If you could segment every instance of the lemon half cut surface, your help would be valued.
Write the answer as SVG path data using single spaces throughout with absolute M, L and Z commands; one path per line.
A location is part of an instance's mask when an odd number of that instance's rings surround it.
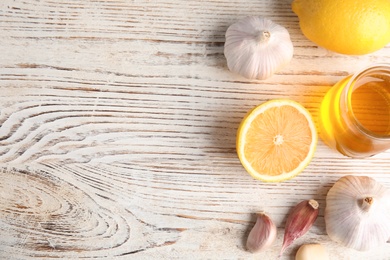
M 304 170 L 313 157 L 315 152 L 318 138 L 316 128 L 310 113 L 300 104 L 292 100 L 286 99 L 277 99 L 263 103 L 247 113 L 240 125 L 237 133 L 236 148 L 238 156 L 243 166 L 246 170 L 253 178 L 267 182 L 280 182 L 292 178 Z

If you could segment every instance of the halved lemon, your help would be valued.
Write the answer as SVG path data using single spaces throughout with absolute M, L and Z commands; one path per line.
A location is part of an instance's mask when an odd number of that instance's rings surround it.
M 268 182 L 279 182 L 292 178 L 304 170 L 313 158 L 316 148 L 318 138 L 316 128 L 310 113 L 300 104 L 294 101 L 287 99 L 276 99 L 264 103 L 256 107 L 247 114 L 242 121 L 238 129 L 237 135 L 236 146 L 238 156 L 243 166 L 246 170 L 253 178 Z

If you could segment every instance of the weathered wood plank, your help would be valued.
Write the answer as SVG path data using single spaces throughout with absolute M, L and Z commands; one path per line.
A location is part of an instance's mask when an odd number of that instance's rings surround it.
M 61 0 L 17 1 L 5 0 L 0 3 L 0 156 L 0 258 L 9 259 L 50 258 L 81 258 L 188 259 L 275 259 L 282 243 L 284 222 L 291 207 L 301 200 L 315 198 L 321 203 L 320 216 L 312 230 L 289 249 L 283 259 L 293 259 L 299 245 L 309 242 L 322 242 L 329 251 L 332 259 L 389 259 L 390 245 L 364 254 L 340 247 L 327 238 L 323 216 L 327 191 L 338 178 L 346 174 L 370 175 L 390 188 L 390 151 L 364 160 L 353 160 L 333 152 L 320 141 L 313 161 L 301 175 L 285 183 L 267 184 L 252 180 L 239 163 L 235 150 L 235 135 L 239 122 L 249 109 L 269 99 L 286 97 L 298 101 L 308 108 L 317 123 L 318 108 L 324 94 L 337 81 L 366 64 L 390 60 L 390 46 L 367 56 L 348 56 L 332 53 L 316 46 L 301 34 L 297 18 L 290 9 L 290 1 L 223 1 L 121 0 L 65 1 Z M 230 24 L 247 15 L 264 15 L 289 29 L 294 46 L 294 58 L 286 68 L 266 81 L 249 81 L 228 71 L 223 53 L 224 34 Z M 253 223 L 256 211 L 267 211 L 279 227 L 276 244 L 266 253 L 251 255 L 244 250 L 245 238 Z

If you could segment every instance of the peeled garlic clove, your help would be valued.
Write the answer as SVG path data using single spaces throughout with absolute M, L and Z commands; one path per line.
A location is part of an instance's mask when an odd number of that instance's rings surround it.
M 319 205 L 316 200 L 310 199 L 312 200 L 306 200 L 301 202 L 294 207 L 292 211 L 287 218 L 285 230 L 284 239 L 281 251 L 279 256 L 281 256 L 286 248 L 290 246 L 296 239 L 304 235 L 312 226 L 317 218 L 319 211 Z
M 227 30 L 225 35 L 226 39 L 224 48 L 224 52 L 229 70 L 239 74 L 249 79 L 264 79 L 268 78 L 284 66 L 289 63 L 293 55 L 293 47 L 289 33 L 285 28 L 275 23 L 268 19 L 261 17 L 254 16 L 247 17 L 231 25 Z
M 329 191 L 326 198 L 325 218 L 326 230 L 331 239 L 347 247 L 353 248 L 360 251 L 366 251 L 386 243 L 390 236 L 390 191 L 370 177 L 364 176 L 353 176 L 349 175 L 341 178 L 337 181 Z
M 247 241 L 246 246 L 248 250 L 253 253 L 262 251 L 268 248 L 276 240 L 277 229 L 275 225 L 271 219 L 266 214 L 262 213 L 258 213 L 257 216 L 256 222 L 254 226 L 250 232 Z
M 303 244 L 298 250 L 295 257 L 295 260 L 314 260 L 312 259 L 319 260 L 329 260 L 329 256 L 325 248 L 320 244 Z

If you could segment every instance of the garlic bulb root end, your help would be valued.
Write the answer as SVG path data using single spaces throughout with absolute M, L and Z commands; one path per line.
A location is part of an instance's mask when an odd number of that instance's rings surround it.
M 263 32 L 262 30 L 256 38 L 256 41 L 260 43 L 264 43 L 268 41 L 269 41 L 269 40 L 271 36 L 271 34 L 268 30 L 264 30 Z
M 363 210 L 368 212 L 373 204 L 374 202 L 374 198 L 370 196 L 369 197 L 365 197 L 363 200 L 362 198 L 361 207 Z

